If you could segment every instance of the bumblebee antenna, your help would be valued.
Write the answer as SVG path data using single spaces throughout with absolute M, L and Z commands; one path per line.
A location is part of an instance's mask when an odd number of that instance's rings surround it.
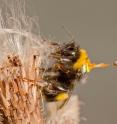
M 71 41 L 75 41 L 75 38 L 69 30 L 63 25 L 62 26 L 62 27 L 67 35 L 73 40 Z

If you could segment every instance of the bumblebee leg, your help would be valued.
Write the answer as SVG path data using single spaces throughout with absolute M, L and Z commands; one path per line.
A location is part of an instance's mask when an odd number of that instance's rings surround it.
M 70 98 L 71 97 L 68 98 L 61 103 L 62 104 L 58 106 L 57 109 L 58 110 L 62 109 L 68 102 Z
M 59 105 L 58 109 L 57 107 L 58 110 L 63 108 L 68 102 L 71 97 L 71 91 L 69 94 L 67 91 L 68 97 L 64 100 L 63 101 L 61 104 L 62 105 Z
M 57 108 L 58 110 L 62 108 L 66 103 L 67 105 L 67 103 L 69 100 L 70 96 L 68 92 L 61 92 L 63 93 L 59 93 L 55 98 L 56 101 L 60 102 L 60 103 Z
M 58 69 L 62 70 L 63 66 L 62 64 L 58 63 L 54 65 L 54 68 L 58 70 Z

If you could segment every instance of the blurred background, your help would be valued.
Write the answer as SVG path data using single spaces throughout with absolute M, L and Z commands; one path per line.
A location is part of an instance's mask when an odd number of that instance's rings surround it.
M 72 39 L 64 32 L 66 31 L 62 28 L 63 24 L 71 33 L 75 37 L 75 41 L 79 43 L 81 47 L 87 50 L 92 61 L 97 62 L 113 63 L 117 58 L 117 4 L 117 0 L 31 0 L 29 1 L 27 0 L 28 5 L 27 6 L 30 15 L 37 16 L 39 19 L 40 30 L 41 34 L 47 38 L 53 39 L 58 41 L 65 42 Z M 111 67 L 105 69 L 97 69 L 91 72 L 88 77 L 87 83 L 84 85 L 80 85 L 77 89 L 77 93 L 80 99 L 84 104 L 81 105 L 81 117 L 85 117 L 88 119 L 85 121 L 81 120 L 81 124 L 113 124 L 117 123 L 117 68 Z

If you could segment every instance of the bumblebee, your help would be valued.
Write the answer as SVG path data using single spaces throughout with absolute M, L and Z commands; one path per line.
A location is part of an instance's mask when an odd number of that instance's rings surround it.
M 75 81 L 76 79 L 78 83 L 81 79 L 82 79 L 84 75 L 88 73 L 93 69 L 99 67 L 105 67 L 109 65 L 105 64 L 102 63 L 100 64 L 91 63 L 91 62 L 86 51 L 87 50 L 82 49 L 77 45 L 74 42 L 68 43 L 61 45 L 57 44 L 58 47 L 57 48 L 55 51 L 56 52 L 51 53 L 51 59 L 53 59 L 55 60 L 53 66 L 45 70 L 43 76 L 43 80 L 47 82 L 47 84 L 43 89 L 43 93 L 47 101 L 51 101 L 49 102 L 56 101 L 64 101 L 69 99 L 71 95 L 75 85 Z

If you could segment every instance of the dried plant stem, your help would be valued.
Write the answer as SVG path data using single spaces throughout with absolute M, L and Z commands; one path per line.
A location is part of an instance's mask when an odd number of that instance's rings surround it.
M 39 81 L 35 80 L 34 81 L 36 73 L 34 71 L 34 66 L 31 72 L 30 70 L 30 75 L 31 75 L 35 76 L 33 80 L 27 79 L 28 78 L 24 77 L 24 73 L 25 71 L 19 57 L 17 56 L 8 56 L 8 59 L 4 62 L 2 67 L 0 69 L 0 103 L 1 117 L 4 118 L 0 121 L 4 124 L 5 122 L 8 124 L 42 124 L 44 123 L 42 114 L 40 107 L 40 94 Z

